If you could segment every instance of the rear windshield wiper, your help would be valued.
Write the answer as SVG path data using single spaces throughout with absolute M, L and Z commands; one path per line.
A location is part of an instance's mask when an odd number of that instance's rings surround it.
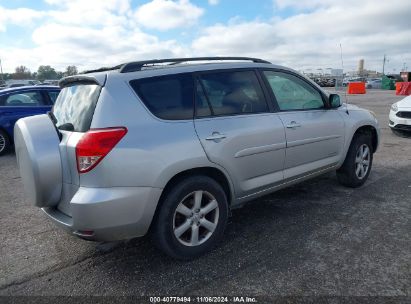
M 56 117 L 52 111 L 48 111 L 50 112 L 47 112 L 47 114 L 53 123 L 54 126 L 58 135 L 60 141 L 60 143 L 62 139 L 62 135 L 61 133 L 57 127 L 57 123 L 58 121 Z
M 52 121 L 55 126 L 57 123 L 58 122 L 56 117 L 52 111 L 47 112 L 48 115 Z
M 57 127 L 59 130 L 70 131 L 74 131 L 74 125 L 71 123 L 67 123 L 63 124 Z

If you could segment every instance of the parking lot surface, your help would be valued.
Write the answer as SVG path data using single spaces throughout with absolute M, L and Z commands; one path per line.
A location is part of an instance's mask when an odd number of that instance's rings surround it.
M 366 95 L 349 95 L 347 101 L 374 111 L 377 115 L 381 126 L 382 138 L 369 179 L 363 187 L 356 189 L 345 188 L 337 183 L 335 174 L 330 173 L 262 198 L 234 211 L 221 245 L 209 254 L 192 262 L 181 262 L 170 259 L 155 249 L 148 237 L 115 243 L 94 243 L 81 240 L 55 227 L 42 211 L 23 201 L 22 186 L 13 153 L 0 158 L 0 295 L 177 295 L 316 296 L 411 296 L 411 138 L 404 138 L 393 135 L 387 125 L 390 105 L 402 98 L 391 91 L 369 90 Z

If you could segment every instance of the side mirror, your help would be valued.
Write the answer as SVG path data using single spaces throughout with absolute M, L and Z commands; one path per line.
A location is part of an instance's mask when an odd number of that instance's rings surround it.
M 342 105 L 340 97 L 338 94 L 330 94 L 329 99 L 329 103 L 331 108 L 333 109 L 338 108 Z

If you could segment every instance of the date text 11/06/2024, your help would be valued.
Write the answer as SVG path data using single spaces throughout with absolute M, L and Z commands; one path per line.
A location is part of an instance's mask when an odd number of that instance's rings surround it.
M 257 303 L 258 301 L 253 297 L 234 296 L 232 297 L 211 297 L 204 296 L 206 297 L 200 296 L 193 297 L 187 296 L 180 297 L 174 296 L 167 296 L 163 297 L 150 297 L 150 303 Z

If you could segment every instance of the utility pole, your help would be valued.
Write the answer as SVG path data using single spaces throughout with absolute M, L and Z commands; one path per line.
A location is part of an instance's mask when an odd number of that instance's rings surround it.
M 1 79 L 2 84 L 4 81 L 3 73 L 1 59 L 0 60 L 0 65 Z
M 386 56 L 384 53 L 383 64 L 383 71 L 382 72 L 384 76 L 385 74 L 385 66 L 386 60 Z

